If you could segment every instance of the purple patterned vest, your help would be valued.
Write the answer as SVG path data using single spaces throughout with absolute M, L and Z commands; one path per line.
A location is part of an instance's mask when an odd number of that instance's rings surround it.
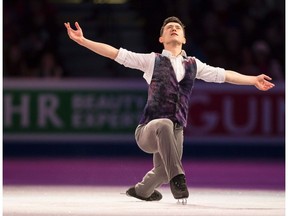
M 185 68 L 185 75 L 183 79 L 179 82 L 177 81 L 175 73 L 169 58 L 159 54 L 156 55 L 154 70 L 151 82 L 149 86 L 148 93 L 148 97 L 144 112 L 140 121 L 140 124 L 145 124 L 154 119 L 167 118 L 171 120 L 172 122 L 177 123 L 186 128 L 187 121 L 189 101 L 193 86 L 196 75 L 197 68 L 196 63 L 194 58 L 190 57 L 186 58 L 184 56 L 183 65 Z

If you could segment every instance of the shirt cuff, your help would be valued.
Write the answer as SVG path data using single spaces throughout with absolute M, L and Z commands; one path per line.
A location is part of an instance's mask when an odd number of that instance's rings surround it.
M 226 78 L 226 70 L 222 68 L 218 68 L 218 71 L 215 82 L 218 83 L 224 83 Z
M 114 60 L 120 64 L 121 64 L 123 65 L 125 61 L 127 53 L 127 50 L 122 48 L 120 48 L 116 57 Z

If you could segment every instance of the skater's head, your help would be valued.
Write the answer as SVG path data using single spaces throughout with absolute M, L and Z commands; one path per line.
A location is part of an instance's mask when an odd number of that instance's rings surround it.
M 183 30 L 184 33 L 185 29 L 184 31 L 185 27 L 185 26 L 178 17 L 172 16 L 167 18 L 163 21 L 163 22 L 162 26 L 160 30 L 160 36 L 162 36 L 164 31 L 165 26 L 169 23 L 178 23 L 179 25 Z
M 165 43 L 176 42 L 183 44 L 187 43 L 186 42 L 185 33 L 185 27 L 184 25 L 179 18 L 173 16 L 165 19 L 163 23 L 160 31 L 160 35 L 159 42 L 164 44 L 165 46 Z

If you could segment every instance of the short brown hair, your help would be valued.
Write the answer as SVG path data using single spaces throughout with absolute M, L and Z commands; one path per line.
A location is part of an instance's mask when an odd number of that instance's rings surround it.
M 185 35 L 185 26 L 181 21 L 180 19 L 174 16 L 172 16 L 167 18 L 166 18 L 163 23 L 160 31 L 160 36 L 162 36 L 164 29 L 164 28 L 168 23 L 173 22 L 180 24 L 180 25 L 183 29 Z

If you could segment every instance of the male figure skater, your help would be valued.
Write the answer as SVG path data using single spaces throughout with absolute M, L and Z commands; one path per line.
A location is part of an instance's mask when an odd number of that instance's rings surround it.
M 226 82 L 241 85 L 253 85 L 260 90 L 265 91 L 270 89 L 275 86 L 270 82 L 271 78 L 266 75 L 251 76 L 243 75 L 233 71 L 207 65 L 194 57 L 187 56 L 184 50 L 182 50 L 182 45 L 186 43 L 184 26 L 180 20 L 176 17 L 168 17 L 163 23 L 160 33 L 159 42 L 163 44 L 164 48 L 161 54 L 152 52 L 147 54 L 135 53 L 122 48 L 118 49 L 106 44 L 92 41 L 85 38 L 79 24 L 75 22 L 76 30 L 72 29 L 69 22 L 64 24 L 66 26 L 69 37 L 80 45 L 85 47 L 100 55 L 107 57 L 127 67 L 137 69 L 144 72 L 143 76 L 148 84 L 148 99 L 142 116 L 138 126 L 135 132 L 136 141 L 140 149 L 145 152 L 153 154 L 153 161 L 154 167 L 143 178 L 143 180 L 127 190 L 126 194 L 139 199 L 147 201 L 159 201 L 162 197 L 161 193 L 155 189 L 163 184 L 170 183 L 171 191 L 175 199 L 180 199 L 186 203 L 189 196 L 186 184 L 185 173 L 181 163 L 183 144 L 183 129 L 186 125 L 187 121 L 189 99 L 194 83 L 195 78 L 210 82 L 222 83 Z

